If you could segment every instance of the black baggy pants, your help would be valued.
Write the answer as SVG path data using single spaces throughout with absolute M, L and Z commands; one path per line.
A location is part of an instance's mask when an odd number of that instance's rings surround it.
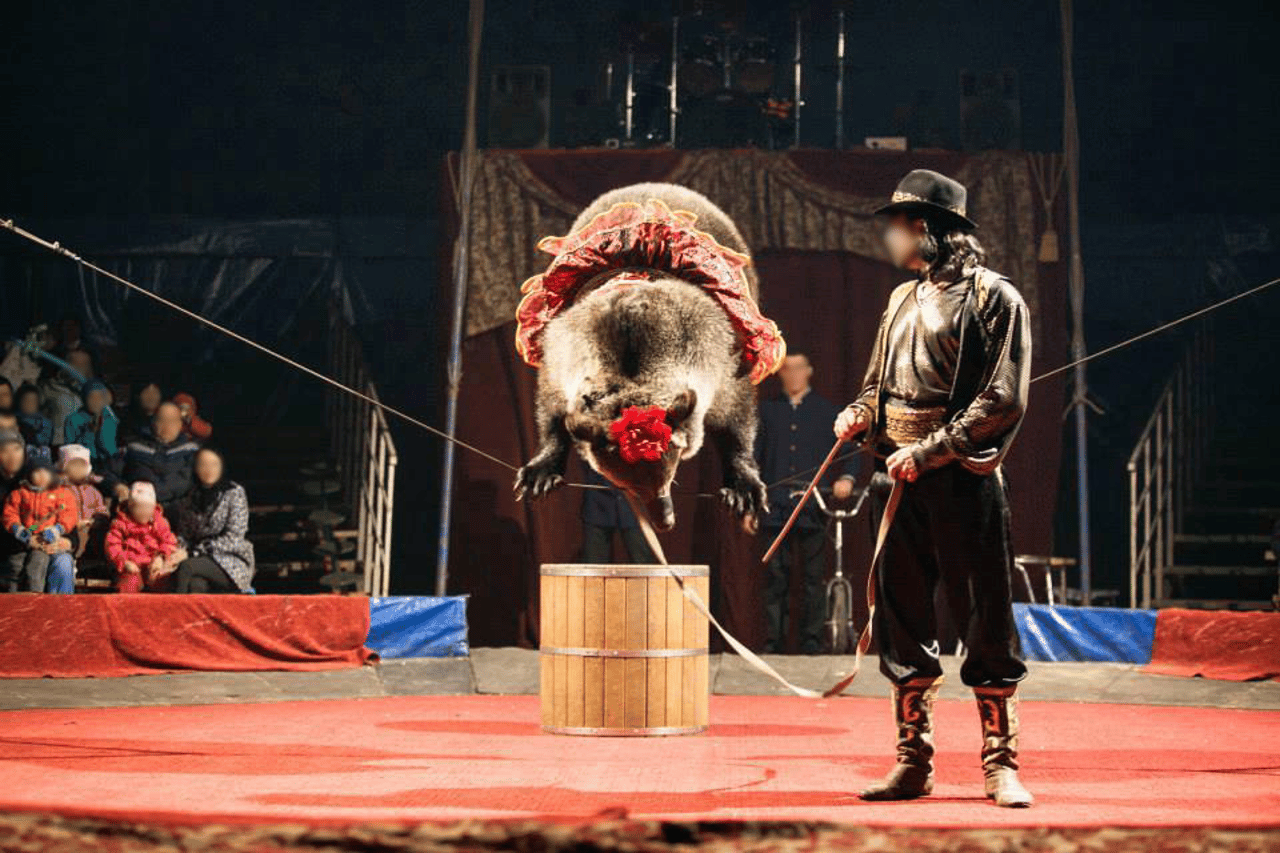
M 876 609 L 873 628 L 880 652 L 880 670 L 893 682 L 902 684 L 916 678 L 935 678 L 941 675 L 934 592 L 940 584 L 953 621 L 967 649 L 960 679 L 968 686 L 1010 686 L 1026 676 L 1012 610 L 1011 576 L 1013 564 L 1009 535 L 1008 491 L 1002 474 L 978 475 L 952 463 L 905 485 L 876 570 Z M 871 484 L 872 524 L 878 525 L 892 485 L 880 462 Z
M 798 560 L 803 586 L 802 614 L 798 614 L 801 653 L 818 655 L 822 650 L 822 632 L 826 619 L 826 590 L 825 583 L 827 534 L 823 528 L 806 528 L 797 526 L 790 531 L 787 538 L 768 563 L 765 608 L 767 627 L 766 652 L 781 653 L 785 651 L 791 622 L 789 608 L 793 567 Z M 762 541 L 773 542 L 782 528 L 765 528 Z
M 603 527 L 583 522 L 583 543 L 580 555 L 580 562 L 587 564 L 607 564 L 613 562 L 613 538 L 615 530 L 620 534 L 629 559 L 634 564 L 656 564 L 658 561 L 639 527 Z

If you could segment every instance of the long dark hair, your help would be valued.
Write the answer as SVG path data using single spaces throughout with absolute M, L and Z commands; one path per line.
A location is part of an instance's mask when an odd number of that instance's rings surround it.
M 190 502 L 195 511 L 203 515 L 212 510 L 223 494 L 235 485 L 227 476 L 226 472 L 224 455 L 218 450 L 209 446 L 203 446 L 197 452 L 193 463 L 193 487 L 190 493 Z M 195 461 L 202 453 L 210 453 L 217 457 L 223 465 L 222 476 L 216 483 L 205 485 L 194 472 Z
M 972 233 L 938 217 L 925 215 L 922 219 L 924 230 L 921 236 L 919 253 L 926 266 L 917 272 L 921 280 L 952 281 L 961 276 L 967 269 L 984 264 L 986 260 L 986 250 Z

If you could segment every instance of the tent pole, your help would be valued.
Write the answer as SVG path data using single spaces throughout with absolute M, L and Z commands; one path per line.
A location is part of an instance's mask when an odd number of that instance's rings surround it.
M 1067 192 L 1069 219 L 1069 289 L 1072 314 L 1072 359 L 1083 359 L 1086 354 L 1084 330 L 1084 277 L 1081 250 L 1079 215 L 1079 152 L 1078 119 L 1075 97 L 1073 66 L 1074 37 L 1072 0 L 1060 0 L 1062 36 L 1064 103 L 1063 146 L 1068 183 Z M 1074 410 L 1077 475 L 1077 497 L 1079 524 L 1079 563 L 1081 602 L 1085 607 L 1092 603 L 1087 430 L 1087 378 L 1085 364 L 1077 364 L 1074 370 L 1071 406 Z
M 477 157 L 476 118 L 481 38 L 483 28 L 484 0 L 470 0 L 468 27 L 468 78 L 463 142 L 459 165 L 458 232 L 454 248 L 453 267 L 453 298 L 447 371 L 448 391 L 445 431 L 451 439 L 456 435 L 458 403 L 462 373 L 462 343 L 469 272 L 469 251 L 473 181 Z M 435 591 L 437 596 L 446 595 L 448 580 L 448 567 L 452 510 L 455 445 L 450 441 L 445 441 L 441 483 L 440 520 Z

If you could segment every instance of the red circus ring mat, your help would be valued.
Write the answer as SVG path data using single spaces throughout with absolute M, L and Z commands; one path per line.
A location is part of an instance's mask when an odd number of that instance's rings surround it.
M 1022 704 L 1024 779 L 1040 800 L 1032 810 L 1000 810 L 983 799 L 977 757 L 980 741 L 976 711 L 970 702 L 940 701 L 938 717 L 938 785 L 934 797 L 903 804 L 863 804 L 849 793 L 889 768 L 892 732 L 887 701 L 874 699 L 806 700 L 787 697 L 712 697 L 712 727 L 705 736 L 633 739 L 564 738 L 539 733 L 536 697 L 465 696 L 389 698 L 175 707 L 16 711 L 0 713 L 0 810 L 195 823 L 211 821 L 412 822 L 477 818 L 577 820 L 609 810 L 636 818 L 829 821 L 862 825 L 979 826 L 1237 826 L 1280 825 L 1280 712 L 1143 706 L 1030 702 Z

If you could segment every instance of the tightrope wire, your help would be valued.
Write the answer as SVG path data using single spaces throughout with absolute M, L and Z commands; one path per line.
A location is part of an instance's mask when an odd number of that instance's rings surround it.
M 382 410 L 389 414 L 480 456 L 512 472 L 519 472 L 519 467 L 360 391 L 176 303 L 82 258 L 59 243 L 46 240 L 16 225 L 12 219 L 0 220 L 1 227 L 50 251 L 70 259 L 79 265 L 246 345 L 280 362 Z M 1032 378 L 1032 384 L 1106 355 L 1279 284 L 1279 277 L 1214 303 Z M 817 471 L 815 467 L 789 476 L 767 486 L 771 488 L 808 477 Z M 610 487 L 596 484 L 565 483 L 572 487 L 587 489 L 606 489 Z M 844 461 L 867 449 L 860 448 L 838 456 L 835 461 Z M 715 497 L 712 493 L 687 493 L 700 497 Z

